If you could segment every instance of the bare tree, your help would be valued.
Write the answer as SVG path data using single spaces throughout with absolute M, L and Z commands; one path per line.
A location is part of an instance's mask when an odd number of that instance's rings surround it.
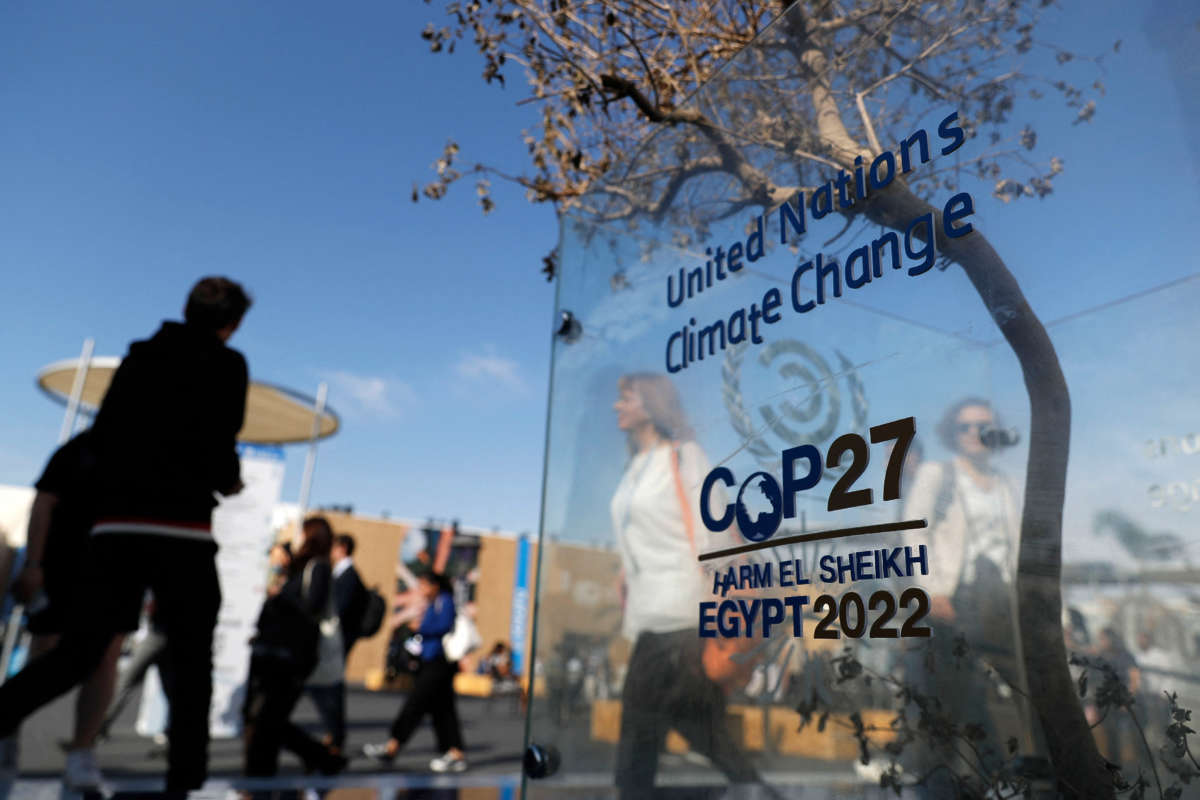
M 987 150 L 953 166 L 917 172 L 839 211 L 848 226 L 857 220 L 899 230 L 919 215 L 933 214 L 937 251 L 964 271 L 1021 365 L 1031 405 L 1031 432 L 1019 555 L 1019 632 L 1031 697 L 1062 787 L 1070 797 L 1113 797 L 1113 779 L 1098 751 L 1074 693 L 1059 619 L 1062 519 L 1070 423 L 1069 392 L 1051 341 L 1010 270 L 980 230 L 948 240 L 933 196 L 979 180 L 1001 200 L 1049 194 L 1063 163 L 1057 158 L 1032 162 L 1038 134 L 1012 120 L 1017 105 L 1046 98 L 1060 101 L 1077 123 L 1090 121 L 1104 86 L 1097 80 L 1085 90 L 1068 80 L 1024 71 L 1022 61 L 1056 63 L 1072 76 L 1078 56 L 1035 38 L 1047 0 L 811 0 L 795 3 L 725 0 L 680 3 L 661 0 L 472 0 L 446 4 L 448 25 L 427 27 L 423 35 L 435 52 L 452 52 L 467 36 L 484 60 L 483 79 L 504 85 L 512 64 L 518 64 L 542 117 L 539 130 L 526 132 L 532 171 L 508 176 L 482 164 L 460 166 L 457 146 L 450 143 L 437 166 L 438 178 L 412 194 L 437 199 L 455 180 L 474 174 L 484 211 L 491 209 L 490 176 L 517 181 L 534 202 L 551 202 L 563 213 L 604 223 L 664 222 L 700 240 L 711 223 L 746 209 L 770 210 L 825 180 L 832 171 L 853 169 L 858 157 L 869 163 L 934 108 L 954 107 L 968 136 Z M 711 204 L 714 182 L 719 182 L 721 204 Z M 751 53 L 729 60 L 753 42 Z

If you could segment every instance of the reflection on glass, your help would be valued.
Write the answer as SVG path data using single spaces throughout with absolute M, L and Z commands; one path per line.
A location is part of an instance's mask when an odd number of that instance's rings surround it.
M 612 499 L 612 517 L 622 563 L 625 590 L 623 632 L 634 644 L 623 686 L 616 782 L 621 799 L 654 797 L 654 777 L 669 730 L 681 733 L 693 751 L 700 753 L 735 783 L 756 781 L 758 776 L 725 723 L 725 691 L 717 681 L 729 678 L 738 667 L 695 635 L 696 604 L 703 595 L 702 574 L 696 558 L 698 488 L 709 470 L 708 460 L 694 438 L 675 387 L 665 375 L 643 373 L 626 375 L 618 383 L 617 426 L 628 437 L 630 461 Z
M 718 680 L 727 679 L 739 667 L 696 635 L 695 610 L 704 593 L 697 546 L 698 488 L 711 467 L 688 425 L 676 388 L 667 376 L 641 373 L 621 377 L 616 404 L 617 427 L 626 435 L 631 458 L 610 504 L 623 572 L 623 634 L 634 643 L 623 686 L 615 781 L 621 799 L 652 797 L 660 753 L 671 730 L 679 731 L 693 751 L 706 757 L 735 784 L 755 781 L 759 778 L 727 726 L 725 694 Z
M 1077 797 L 1200 796 L 1196 760 L 1180 725 L 1200 705 L 1200 577 L 1195 516 L 1200 507 L 1200 428 L 1194 420 L 1199 368 L 1194 309 L 1200 300 L 1194 250 L 1176 234 L 1183 219 L 1199 215 L 1187 141 L 1194 103 L 1181 111 L 1165 100 L 1179 76 L 1157 63 L 1156 47 L 1168 47 L 1168 63 L 1193 20 L 1168 3 L 1103 20 L 1070 3 L 1056 29 L 1036 4 L 796 4 L 678 108 L 683 116 L 632 147 L 607 176 L 563 216 L 560 304 L 580 322 L 580 336 L 556 343 L 536 651 L 561 675 L 571 709 L 547 724 L 544 702 L 534 699 L 530 733 L 563 747 L 562 772 L 575 780 L 603 784 L 614 758 L 631 786 L 631 704 L 651 717 L 681 688 L 665 675 L 640 666 L 652 637 L 679 635 L 669 652 L 690 648 L 696 723 L 706 718 L 709 738 L 665 736 L 650 724 L 642 786 L 722 785 L 730 776 L 717 759 L 701 756 L 725 730 L 771 785 L 789 797 L 829 785 L 829 797 L 875 797 L 881 788 L 909 797 L 1051 794 L 1074 781 Z M 755 637 L 764 648 L 751 654 L 747 636 L 718 639 L 741 669 L 736 679 L 713 681 L 696 604 L 714 600 L 713 573 L 695 572 L 695 551 L 764 544 L 754 553 L 704 562 L 706 569 L 802 562 L 807 586 L 752 588 L 737 596 L 746 602 L 806 595 L 802 636 L 788 625 Z M 611 432 L 596 412 L 621 372 L 678 369 L 664 392 L 687 420 L 635 441 L 627 459 L 613 452 Z M 726 543 L 687 537 L 685 502 L 673 500 L 669 453 L 678 450 L 684 495 L 700 516 L 696 492 L 711 460 L 737 476 L 738 519 Z M 832 465 L 831 443 L 914 418 L 918 440 L 900 464 L 900 498 L 883 498 L 891 445 L 868 441 L 869 463 L 844 490 L 874 489 L 866 504 L 829 503 L 851 459 Z M 928 571 L 885 578 L 821 576 L 821 559 L 924 544 Z M 810 445 L 827 458 L 816 484 L 788 499 L 796 513 L 775 526 L 776 496 L 756 490 L 755 473 L 766 473 L 782 485 L 782 452 Z M 821 199 L 856 192 L 839 175 L 910 154 L 912 167 L 858 204 Z M 892 621 L 876 628 L 880 609 L 910 592 L 927 593 L 929 638 L 886 635 L 914 612 L 900 602 Z M 618 423 L 626 433 L 654 418 L 635 373 L 619 382 Z M 928 527 L 778 545 L 815 532 L 926 520 Z M 1153 181 L 1153 208 L 1139 203 L 1109 204 L 1102 199 L 1125 182 Z M 647 493 L 646 510 L 658 515 L 639 533 L 636 485 L 653 476 L 658 493 Z M 966 139 L 946 156 L 940 125 L 956 112 Z M 1093 78 L 1100 59 L 1071 58 L 1067 48 L 1097 46 L 1111 54 Z M 1033 28 L 1062 35 L 1062 48 L 1039 54 Z M 941 234 L 906 227 L 916 216 L 933 212 Z M 954 236 L 941 225 L 948 209 L 973 231 Z M 663 675 L 654 690 L 630 695 L 642 673 Z M 1062 68 L 1046 90 L 1023 83 Z M 904 247 L 899 266 L 891 262 L 892 233 Z M 1058 92 L 1057 109 L 1038 106 L 1037 97 Z M 807 204 L 807 230 L 787 216 Z M 647 579 L 636 572 L 644 559 L 656 567 Z
M 915 470 L 904 516 L 928 520 L 928 551 L 935 554 L 940 566 L 924 579 L 924 588 L 929 592 L 933 633 L 927 653 L 923 646 L 909 654 L 907 673 L 911 683 L 949 708 L 960 709 L 959 719 L 979 725 L 992 761 L 999 761 L 1002 753 L 996 746 L 1014 733 L 998 719 L 994 705 L 987 702 L 992 690 L 1019 710 L 1020 747 L 1028 752 L 1032 744 L 1027 689 L 1015 622 L 1018 617 L 1015 583 L 1020 527 L 1020 513 L 1012 480 L 991 462 L 995 450 L 1016 442 L 1016 436 L 1005 430 L 988 400 L 969 396 L 948 407 L 934 430 L 940 442 L 953 456 L 947 462 L 924 462 Z M 971 765 L 960 762 L 946 742 L 938 754 L 917 761 L 923 772 L 944 761 L 960 770 Z M 989 668 L 999 676 L 999 684 L 989 675 Z

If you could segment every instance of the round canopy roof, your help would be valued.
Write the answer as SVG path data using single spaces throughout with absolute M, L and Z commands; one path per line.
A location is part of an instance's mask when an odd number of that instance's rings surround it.
M 249 385 L 245 422 L 238 437 L 239 441 L 252 444 L 285 444 L 311 441 L 315 416 L 315 400 L 297 392 L 253 380 Z M 103 356 L 91 358 L 80 401 L 80 408 L 93 412 L 99 407 L 120 361 L 119 357 Z M 49 396 L 64 404 L 68 402 L 79 359 L 75 358 L 55 362 L 41 369 L 37 376 L 37 385 Z M 335 433 L 341 425 L 335 412 L 326 406 L 321 415 L 318 438 L 325 438 Z

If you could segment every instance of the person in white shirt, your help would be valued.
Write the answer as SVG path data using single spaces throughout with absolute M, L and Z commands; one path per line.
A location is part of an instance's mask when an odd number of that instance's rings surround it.
M 991 463 L 995 445 L 989 446 L 988 432 L 1002 429 L 997 416 L 987 399 L 968 396 L 949 407 L 935 428 L 938 438 L 954 455 L 948 462 L 924 462 L 917 467 L 910 489 L 906 490 L 904 519 L 926 519 L 929 528 L 906 536 L 903 544 L 928 546 L 929 573 L 918 584 L 930 594 L 930 615 L 937 672 L 931 675 L 924 664 L 923 650 L 909 665 L 909 679 L 940 698 L 943 705 L 963 708 L 963 722 L 980 722 L 989 733 L 993 744 L 1002 744 L 1010 733 L 1000 735 L 984 701 L 989 684 L 982 665 L 974 663 L 956 670 L 955 638 L 965 636 L 973 663 L 976 658 L 996 671 L 1006 685 L 1000 690 L 1004 696 L 1011 696 L 1020 717 L 1022 748 L 1027 752 L 1035 747 L 1034 722 L 1023 698 L 1027 695 L 1018 636 L 1014 623 L 1017 618 L 1015 586 L 1020 533 L 1020 514 L 1016 491 L 1007 476 Z
M 705 755 L 735 784 L 757 783 L 760 779 L 727 727 L 724 689 L 706 675 L 702 662 L 704 641 L 698 633 L 699 602 L 704 599 L 705 588 L 697 556 L 712 543 L 695 539 L 709 534 L 698 524 L 699 490 L 711 465 L 694 438 L 673 383 L 664 375 L 643 373 L 623 376 L 618 383 L 617 426 L 627 436 L 631 458 L 611 502 L 612 520 L 623 569 L 624 599 L 623 634 L 634 643 L 624 682 L 615 781 L 620 799 L 653 797 L 659 754 L 671 729 L 678 731 L 694 750 Z

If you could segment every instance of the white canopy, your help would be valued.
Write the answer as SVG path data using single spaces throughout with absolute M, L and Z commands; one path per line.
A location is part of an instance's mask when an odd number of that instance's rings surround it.
M 252 444 L 285 444 L 311 441 L 314 428 L 316 401 L 298 392 L 258 381 L 251 381 L 248 393 L 245 423 L 238 440 Z M 101 355 L 90 360 L 80 402 L 81 409 L 93 412 L 98 409 L 121 358 Z M 65 404 L 68 400 L 80 359 L 72 358 L 52 363 L 40 370 L 37 376 L 37 385 L 52 398 Z M 336 413 L 326 406 L 321 414 L 318 439 L 333 435 L 341 425 Z

